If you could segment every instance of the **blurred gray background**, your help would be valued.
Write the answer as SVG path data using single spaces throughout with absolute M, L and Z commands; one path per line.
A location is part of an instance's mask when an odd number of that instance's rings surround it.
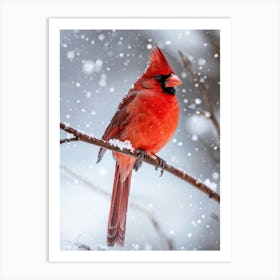
M 220 104 L 220 60 L 219 31 L 210 30 L 61 30 L 60 73 L 61 86 L 60 97 L 60 120 L 90 135 L 100 138 L 115 112 L 120 101 L 147 66 L 148 57 L 154 45 L 158 45 L 164 52 L 169 62 L 183 82 L 176 92 L 180 105 L 180 121 L 177 131 L 166 147 L 158 154 L 169 163 L 180 168 L 210 186 L 220 189 L 220 164 L 219 139 L 211 121 L 207 116 L 207 110 L 197 83 L 204 83 L 218 120 Z M 108 248 L 106 244 L 107 223 L 109 211 L 115 163 L 109 150 L 102 161 L 96 166 L 98 147 L 80 142 L 72 142 L 61 145 L 61 187 L 60 192 L 61 250 L 219 250 L 220 244 L 219 204 L 185 182 L 165 172 L 162 177 L 154 167 L 144 164 L 138 172 L 133 172 L 127 219 L 127 226 L 125 246 Z M 192 62 L 192 67 L 200 77 L 200 81 L 194 81 L 188 69 L 184 68 L 178 49 Z M 61 139 L 73 136 L 61 132 Z

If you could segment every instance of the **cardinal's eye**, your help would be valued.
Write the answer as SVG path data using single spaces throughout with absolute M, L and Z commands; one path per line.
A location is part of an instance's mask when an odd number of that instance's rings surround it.
M 162 78 L 162 76 L 160 75 L 156 75 L 155 78 L 156 80 L 160 81 Z

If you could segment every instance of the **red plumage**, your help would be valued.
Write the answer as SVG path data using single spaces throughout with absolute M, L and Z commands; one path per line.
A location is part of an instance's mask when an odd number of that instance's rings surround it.
M 141 149 L 150 155 L 155 154 L 168 142 L 177 128 L 179 117 L 179 107 L 174 87 L 180 85 L 181 81 L 174 73 L 162 52 L 157 46 L 151 52 L 149 64 L 142 76 L 138 79 L 119 105 L 118 109 L 104 133 L 102 139 L 106 140 L 113 139 L 118 139 L 122 141 L 129 140 L 135 149 Z M 114 180 L 110 211 L 108 224 L 107 245 L 112 246 L 116 243 L 121 246 L 124 244 L 126 224 L 126 217 L 132 170 L 136 162 L 135 159 L 119 153 L 113 152 L 116 163 Z M 106 149 L 101 148 L 98 157 L 98 163 L 102 158 Z

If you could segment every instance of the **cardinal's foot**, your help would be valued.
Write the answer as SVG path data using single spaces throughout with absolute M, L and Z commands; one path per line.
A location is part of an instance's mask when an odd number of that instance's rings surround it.
M 142 163 L 142 159 L 143 159 L 149 155 L 143 150 L 142 149 L 138 149 L 138 157 L 133 167 L 134 170 L 136 171 L 141 167 Z
M 166 161 L 161 158 L 155 154 L 153 154 L 156 158 L 158 161 L 158 166 L 155 167 L 155 168 L 157 171 L 159 167 L 161 169 L 160 174 L 160 178 L 163 174 L 164 173 L 164 169 L 165 169 L 167 164 Z
M 138 158 L 135 163 L 133 167 L 134 170 L 137 171 L 138 171 L 138 170 L 142 165 L 142 160 Z
M 140 149 L 138 149 L 138 160 L 141 160 L 147 157 L 148 157 L 148 155 L 144 150 Z

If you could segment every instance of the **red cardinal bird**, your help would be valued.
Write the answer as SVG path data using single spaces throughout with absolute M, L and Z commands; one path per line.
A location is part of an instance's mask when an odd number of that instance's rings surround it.
M 145 71 L 129 91 L 124 97 L 110 123 L 106 129 L 102 139 L 106 140 L 113 139 L 118 139 L 121 141 L 129 140 L 132 145 L 135 149 L 140 149 L 150 155 L 154 155 L 167 144 L 177 127 L 179 118 L 179 107 L 174 87 L 180 85 L 181 81 L 174 73 L 162 52 L 157 46 L 151 52 L 149 64 Z M 133 167 L 137 170 L 142 162 L 136 159 L 113 151 L 113 153 L 116 163 L 114 180 L 108 225 L 107 238 L 107 245 L 112 247 L 116 243 L 122 247 L 124 244 L 126 225 L 126 216 L 131 179 L 132 171 Z M 99 152 L 97 163 L 101 160 L 106 150 L 102 147 Z

